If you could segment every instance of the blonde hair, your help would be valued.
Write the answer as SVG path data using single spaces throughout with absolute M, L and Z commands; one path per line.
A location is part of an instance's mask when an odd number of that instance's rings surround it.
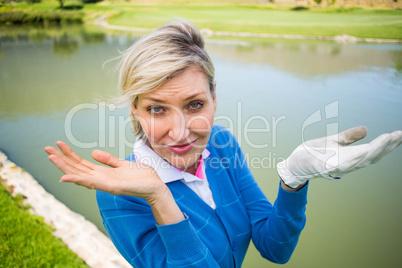
M 214 90 L 214 76 L 215 70 L 213 64 L 204 47 L 204 41 L 198 28 L 193 24 L 186 20 L 182 19 L 169 23 L 142 37 L 124 52 L 120 64 L 120 70 L 119 85 L 121 93 L 120 100 L 129 101 L 132 103 L 136 103 L 138 95 L 146 93 L 157 89 L 170 78 L 182 72 L 190 66 L 195 66 L 207 76 L 212 94 Z M 144 133 L 139 121 L 134 117 L 131 107 L 130 114 L 130 119 L 134 134 L 144 138 Z

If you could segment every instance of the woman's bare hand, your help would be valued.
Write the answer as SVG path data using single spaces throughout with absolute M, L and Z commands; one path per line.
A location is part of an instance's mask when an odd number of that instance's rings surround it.
M 48 159 L 55 165 L 65 174 L 61 178 L 60 182 L 72 182 L 78 185 L 84 186 L 91 189 L 95 189 L 107 192 L 116 195 L 126 195 L 139 197 L 145 199 L 148 203 L 152 203 L 160 195 L 167 190 L 166 185 L 162 182 L 153 168 L 144 164 L 122 160 L 106 152 L 98 150 L 93 150 L 92 155 L 93 159 L 101 163 L 109 166 L 109 167 L 98 165 L 83 159 L 71 149 L 68 145 L 61 141 L 55 142 L 60 149 L 60 151 L 50 146 L 45 147 L 45 151 L 49 154 Z

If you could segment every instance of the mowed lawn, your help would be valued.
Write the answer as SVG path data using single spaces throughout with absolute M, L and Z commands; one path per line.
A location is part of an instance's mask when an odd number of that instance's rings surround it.
M 120 13 L 108 19 L 109 24 L 139 27 L 154 28 L 162 25 L 168 21 L 180 17 L 188 19 L 193 22 L 200 28 L 206 28 L 217 31 L 264 33 L 330 36 L 338 35 L 346 33 L 352 36 L 391 39 L 402 39 L 402 10 L 369 10 L 359 9 L 342 11 L 335 9 L 294 11 L 290 10 L 274 10 L 266 8 L 226 6 L 140 6 L 120 5 L 114 8 Z M 112 6 L 102 6 L 101 9 L 108 9 Z M 85 8 L 92 9 L 89 6 Z
M 326 36 L 340 35 L 346 33 L 353 36 L 373 38 L 392 39 L 402 39 L 402 10 L 389 10 L 354 8 L 344 9 L 333 7 L 324 7 L 320 8 L 314 7 L 307 9 L 295 11 L 290 7 L 254 5 L 212 5 L 210 0 L 207 5 L 174 4 L 154 5 L 139 5 L 127 3 L 111 2 L 101 2 L 97 4 L 84 4 L 77 0 L 65 0 L 66 7 L 72 12 L 81 12 L 85 14 L 84 21 L 90 22 L 103 15 L 108 15 L 107 21 L 113 25 L 152 28 L 158 27 L 169 21 L 179 17 L 188 19 L 196 24 L 200 29 L 206 28 L 216 31 L 263 33 Z M 59 2 L 55 0 L 44 0 L 36 4 L 16 3 L 11 9 L 37 10 L 44 11 L 53 11 L 58 8 Z M 69 6 L 81 6 L 83 9 L 71 10 Z M 0 10 L 10 10 L 9 6 L 4 6 Z

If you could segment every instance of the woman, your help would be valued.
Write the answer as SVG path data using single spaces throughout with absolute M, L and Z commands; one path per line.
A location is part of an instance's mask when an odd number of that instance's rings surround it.
M 65 175 L 61 177 L 61 182 L 70 182 L 97 190 L 97 200 L 105 228 L 117 248 L 130 264 L 137 267 L 241 267 L 251 239 L 263 257 L 275 263 L 286 263 L 291 256 L 305 223 L 305 206 L 307 202 L 308 180 L 315 177 L 338 178 L 351 171 L 376 161 L 402 142 L 402 131 L 382 135 L 371 143 L 352 147 L 345 146 L 364 137 L 367 131 L 364 127 L 351 129 L 336 135 L 307 142 L 298 147 L 289 158 L 278 165 L 278 172 L 281 178 L 277 199 L 273 206 L 266 198 L 251 174 L 242 152 L 235 139 L 226 129 L 212 125 L 217 103 L 215 94 L 214 67 L 204 48 L 203 40 L 197 28 L 188 21 L 180 20 L 161 27 L 138 41 L 124 53 L 120 73 L 120 84 L 123 99 L 131 103 L 131 122 L 137 138 L 133 153 L 124 161 L 97 149 L 91 154 L 95 160 L 112 168 L 97 165 L 83 159 L 62 142 L 56 142 L 62 152 L 52 147 L 46 147 L 49 158 Z

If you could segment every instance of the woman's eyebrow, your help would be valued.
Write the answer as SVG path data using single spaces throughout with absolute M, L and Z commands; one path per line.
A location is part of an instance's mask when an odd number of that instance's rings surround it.
M 153 97 L 150 96 L 148 97 L 143 98 L 143 102 L 144 100 L 156 102 L 158 103 L 162 103 L 167 102 L 163 99 L 160 99 Z M 191 95 L 185 98 L 184 101 L 189 101 L 187 100 L 193 99 L 201 95 L 204 95 L 204 92 L 198 92 L 196 93 Z
M 160 103 L 165 101 L 162 100 L 157 98 L 151 97 L 144 97 L 142 101 L 148 100 L 147 101 L 159 102 Z
M 205 93 L 203 92 L 199 92 L 197 93 L 196 93 L 186 98 L 185 97 L 185 101 L 196 98 L 197 97 L 200 95 L 203 95 Z

